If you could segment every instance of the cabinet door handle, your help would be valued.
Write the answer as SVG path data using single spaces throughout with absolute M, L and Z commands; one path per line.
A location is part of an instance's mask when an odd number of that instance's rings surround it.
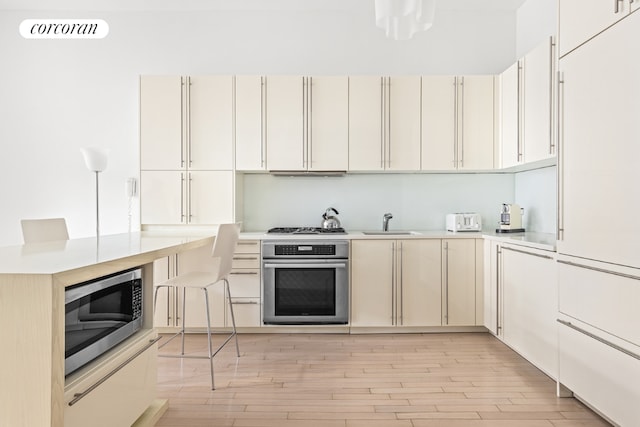
M 640 355 L 637 354 L 615 344 L 592 333 L 572 324 L 572 323 L 561 319 L 557 319 L 557 322 L 591 338 L 614 349 L 627 355 L 635 359 L 640 360 Z
M 454 87 L 454 130 L 453 153 L 453 161 L 454 169 L 457 169 L 458 165 L 458 154 L 457 150 L 458 138 L 458 84 L 458 78 L 454 77 L 453 83 Z
M 187 152 L 188 164 L 191 168 L 193 163 L 192 159 L 191 128 L 191 103 L 190 90 L 192 85 L 191 78 L 187 76 L 187 86 L 186 90 L 187 98 L 187 124 L 186 128 L 187 136 Z
M 392 326 L 396 326 L 396 251 L 395 242 L 392 242 L 391 267 L 392 265 L 391 280 L 391 292 L 392 299 L 391 297 L 392 309 Z
M 399 324 L 403 326 L 403 265 L 403 243 L 399 241 L 398 246 L 398 256 L 399 260 L 398 265 L 399 282 L 398 289 L 399 314 Z
M 258 260 L 258 257 L 256 256 L 235 256 L 234 255 L 233 260 Z
M 192 209 L 191 198 L 192 200 L 192 175 L 190 172 L 188 175 L 188 186 L 187 197 L 188 201 L 187 208 L 188 218 L 188 222 L 191 223 L 193 218 Z
M 572 262 L 563 260 L 558 260 L 557 263 L 579 268 L 586 269 L 598 272 L 617 276 L 629 279 L 636 280 L 640 281 L 640 277 L 628 274 L 618 272 L 604 269 Z
M 231 302 L 232 304 L 237 305 L 258 305 L 258 302 L 256 301 L 241 301 L 233 300 L 232 298 Z
M 465 92 L 464 83 L 464 76 L 460 78 L 460 89 L 461 95 L 460 106 L 459 111 L 460 109 L 460 114 L 459 129 L 460 127 L 459 136 L 459 148 L 460 152 L 459 157 L 459 164 L 462 169 L 464 166 L 464 96 Z
M 557 171 L 556 169 L 557 177 L 557 239 L 560 241 L 564 240 L 564 154 L 564 90 L 565 84 L 564 77 L 564 73 L 559 71 L 557 75 L 558 84 L 558 88 L 557 137 Z
M 185 199 L 184 195 L 185 183 L 184 172 L 179 175 L 181 176 L 180 183 L 180 198 L 181 202 L 180 209 L 180 218 L 181 216 L 180 223 L 185 222 Z
M 449 250 L 448 246 L 448 242 L 445 241 L 444 244 L 445 260 L 444 258 L 445 263 L 444 272 L 445 282 L 444 280 L 445 286 L 445 324 L 448 325 L 449 323 L 448 315 L 449 310 L 448 297 L 448 250 Z
M 524 254 L 538 257 L 546 259 L 551 259 L 551 260 L 555 259 L 552 256 L 539 254 L 514 248 L 503 246 L 501 249 Z
M 68 403 L 68 406 L 72 406 L 82 399 L 115 374 L 130 363 L 136 358 L 159 341 L 163 337 L 159 336 L 149 341 L 144 347 L 143 347 L 119 365 L 113 370 L 104 376 L 99 380 L 84 391 L 83 392 L 74 394 L 74 398 Z
M 230 274 L 233 275 L 258 275 L 258 272 L 253 271 L 253 272 L 234 271 L 231 271 Z
M 260 130 L 261 142 L 260 146 L 261 152 L 261 167 L 265 167 L 265 157 L 266 135 L 266 77 L 262 76 L 260 78 L 261 88 L 260 92 L 261 100 L 261 109 L 260 113 L 261 119 L 261 125 Z

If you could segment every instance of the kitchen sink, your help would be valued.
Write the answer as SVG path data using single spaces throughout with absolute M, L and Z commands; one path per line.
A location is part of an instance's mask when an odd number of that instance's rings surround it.
M 398 230 L 383 231 L 379 230 L 381 231 L 363 231 L 362 233 L 365 235 L 411 235 L 418 234 L 418 233 L 411 231 L 396 231 Z

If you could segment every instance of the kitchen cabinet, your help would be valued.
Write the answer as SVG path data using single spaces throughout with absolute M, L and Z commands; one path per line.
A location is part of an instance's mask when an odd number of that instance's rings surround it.
M 266 169 L 265 122 L 265 76 L 235 76 L 235 169 L 241 171 L 258 171 Z
M 348 170 L 353 171 L 414 171 L 420 169 L 420 115 L 421 107 L 420 94 L 421 78 L 416 76 L 384 77 L 358 76 L 349 78 L 349 120 L 348 124 L 349 134 L 349 157 Z
M 501 168 L 507 168 L 515 166 L 522 162 L 521 132 L 521 98 L 520 94 L 521 88 L 521 71 L 522 65 L 521 61 L 517 61 L 500 74 L 500 86 L 501 106 L 500 111 L 501 115 L 500 126 L 501 131 L 500 140 L 500 150 Z
M 141 223 L 145 225 L 214 224 L 234 220 L 233 127 L 233 76 L 201 76 L 191 77 L 169 76 L 141 76 L 140 81 L 140 153 L 141 175 L 140 184 L 141 206 Z
M 154 304 L 154 327 L 159 328 L 173 329 L 180 328 L 185 320 L 183 316 L 183 303 L 190 317 L 186 319 L 186 326 L 196 328 L 200 327 L 205 328 L 207 323 L 204 294 L 200 289 L 187 289 L 186 296 L 184 302 L 182 291 L 169 286 L 158 290 Z M 206 271 L 211 265 L 211 246 L 203 246 L 196 249 L 156 260 L 153 265 L 154 282 L 159 283 L 181 274 L 193 271 Z M 209 308 L 212 327 L 225 327 L 225 294 L 223 285 L 219 284 L 209 289 Z
M 229 276 L 230 290 L 236 325 L 238 328 L 243 327 L 260 327 L 262 323 L 261 308 L 261 253 L 260 249 L 261 245 L 259 240 L 239 240 L 237 244 L 233 260 L 232 269 Z M 231 315 L 228 304 L 224 304 L 226 312 L 225 321 L 228 327 L 232 326 Z
M 624 226 L 619 226 L 621 216 L 640 211 L 640 200 L 637 196 L 637 183 L 640 178 L 637 160 L 640 156 L 640 126 L 636 123 L 640 113 L 640 104 L 637 100 L 640 93 L 640 65 L 634 45 L 628 41 L 640 39 L 640 12 L 632 14 L 562 58 L 559 63 L 560 75 L 560 142 L 561 150 L 558 163 L 559 193 L 559 230 L 558 253 L 640 268 L 640 239 L 635 238 L 640 232 L 640 225 L 635 221 L 624 221 Z M 563 38 L 562 25 L 566 20 L 579 18 L 565 16 L 561 21 L 561 36 Z
M 266 144 L 267 166 L 269 170 L 302 171 L 335 171 L 346 170 L 348 166 L 348 76 L 333 77 L 268 76 L 266 80 Z
M 233 76 L 195 76 L 191 77 L 171 76 L 141 76 L 140 81 L 140 136 L 141 170 L 232 170 L 233 164 Z
M 640 333 L 637 327 L 640 317 L 636 304 L 640 298 L 640 275 L 637 270 L 578 258 L 561 256 L 558 261 L 559 295 L 558 301 L 559 383 L 577 395 L 616 425 L 635 425 L 640 418 L 640 408 L 637 404 L 640 399 Z
M 422 170 L 473 170 L 494 169 L 494 76 L 422 76 L 422 123 L 421 127 L 422 141 Z
M 476 247 L 474 239 L 443 239 L 441 243 L 442 259 L 442 286 L 443 290 L 442 307 L 442 324 L 446 326 L 467 326 L 476 325 Z
M 559 39 L 559 57 L 563 56 L 627 16 L 639 7 L 638 2 L 634 0 L 616 0 L 612 1 L 592 0 L 559 0 L 559 31 L 563 34 Z
M 555 253 L 510 245 L 502 245 L 500 257 L 503 318 L 502 323 L 502 340 L 533 364 L 552 378 L 557 378 L 557 302 L 558 298 Z
M 538 46 L 502 73 L 500 77 L 501 87 L 501 136 L 500 140 L 501 160 L 501 167 L 506 168 L 526 163 L 530 163 L 555 156 L 554 114 L 555 80 L 555 45 L 552 37 Z
M 375 327 L 386 326 L 441 326 L 441 255 L 439 239 L 413 239 L 411 240 L 353 240 L 351 246 L 351 326 Z
M 500 338 L 502 337 L 502 321 L 503 309 L 502 294 L 501 271 L 501 247 L 500 243 L 489 239 L 484 239 L 484 288 L 483 293 L 484 325 L 491 333 Z
M 234 215 L 234 172 L 228 171 L 143 171 L 141 173 L 141 199 L 140 204 L 142 223 L 147 224 L 171 225 L 176 224 L 216 224 L 233 221 Z

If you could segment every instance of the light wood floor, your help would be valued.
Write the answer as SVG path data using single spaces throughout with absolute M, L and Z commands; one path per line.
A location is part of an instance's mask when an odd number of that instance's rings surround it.
M 239 334 L 241 357 L 237 360 L 232 342 L 214 359 L 216 390 L 211 391 L 208 360 L 159 358 L 159 396 L 169 399 L 169 408 L 157 425 L 167 427 L 207 426 L 420 427 L 432 426 L 445 427 L 465 426 L 472 427 L 531 427 L 608 426 L 605 422 L 575 399 L 555 397 L 555 382 L 489 334 L 395 334 L 373 335 L 295 334 Z M 206 335 L 188 336 L 188 351 L 206 349 Z M 178 340 L 174 342 L 164 348 L 177 348 Z

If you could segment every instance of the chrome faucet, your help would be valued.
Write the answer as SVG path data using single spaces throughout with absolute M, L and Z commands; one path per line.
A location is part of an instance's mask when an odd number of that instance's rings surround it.
M 388 231 L 389 220 L 393 218 L 393 215 L 390 213 L 385 213 L 383 217 L 383 225 L 382 227 L 384 232 Z

